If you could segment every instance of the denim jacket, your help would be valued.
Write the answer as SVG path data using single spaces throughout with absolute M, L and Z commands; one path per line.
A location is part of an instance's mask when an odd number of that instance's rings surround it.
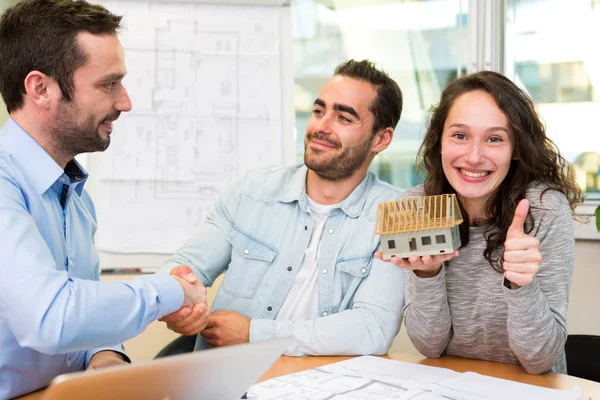
M 213 310 L 233 310 L 251 318 L 250 342 L 294 335 L 298 344 L 285 352 L 289 355 L 347 355 L 387 353 L 400 327 L 404 302 L 403 271 L 372 256 L 379 247 L 379 237 L 374 234 L 377 202 L 400 198 L 400 190 L 378 180 L 371 172 L 340 205 L 332 210 L 325 223 L 318 262 L 318 316 L 311 320 L 279 321 L 275 318 L 290 288 L 303 259 L 312 232 L 312 221 L 305 187 L 307 167 L 302 164 L 292 166 L 272 167 L 252 170 L 222 194 L 197 235 L 167 261 L 161 272 L 168 272 L 172 267 L 183 264 L 191 267 L 206 286 L 210 286 L 221 273 L 226 272 L 213 304 Z

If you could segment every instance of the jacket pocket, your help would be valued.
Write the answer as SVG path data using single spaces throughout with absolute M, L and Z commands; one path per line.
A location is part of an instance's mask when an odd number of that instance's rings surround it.
M 339 258 L 336 263 L 335 287 L 339 289 L 339 293 L 334 294 L 339 302 L 339 310 L 343 310 L 351 307 L 354 296 L 361 283 L 370 273 L 372 261 L 370 253 L 365 255 L 355 256 L 347 258 Z
M 231 261 L 222 284 L 223 290 L 231 295 L 237 296 L 245 298 L 250 298 L 254 296 L 261 282 L 268 267 L 273 261 L 277 254 L 277 250 L 273 247 L 254 238 L 238 230 L 234 230 L 228 238 L 233 248 Z
M 351 257 L 341 258 L 337 260 L 336 265 L 336 269 L 347 274 L 353 277 L 363 278 L 369 275 L 372 263 L 372 256 L 373 255 L 369 254 Z

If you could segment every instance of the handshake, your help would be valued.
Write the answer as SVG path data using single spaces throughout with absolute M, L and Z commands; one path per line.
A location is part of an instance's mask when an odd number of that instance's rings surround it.
M 206 328 L 210 313 L 210 308 L 207 304 L 206 293 L 206 289 L 191 269 L 188 266 L 182 265 L 172 269 L 170 273 L 178 282 L 182 287 L 184 294 L 184 302 L 182 307 L 177 311 L 162 317 L 160 321 L 166 322 L 169 329 L 184 335 L 193 335 L 197 334 Z
M 193 335 L 200 334 L 208 345 L 214 347 L 226 346 L 249 342 L 251 319 L 235 310 L 218 310 L 212 313 L 206 302 L 206 289 L 188 266 L 182 265 L 172 269 L 170 273 L 180 284 L 184 292 L 184 304 L 179 310 L 161 318 L 160 321 L 166 322 L 169 329 L 184 335 Z

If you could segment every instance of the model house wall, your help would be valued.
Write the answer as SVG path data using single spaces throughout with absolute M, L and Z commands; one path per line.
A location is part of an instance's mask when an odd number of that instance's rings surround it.
M 385 259 L 389 259 L 393 256 L 404 258 L 414 255 L 419 256 L 452 253 L 460 247 L 460 237 L 457 225 L 456 227 L 415 231 L 382 235 L 381 240 L 383 254 Z

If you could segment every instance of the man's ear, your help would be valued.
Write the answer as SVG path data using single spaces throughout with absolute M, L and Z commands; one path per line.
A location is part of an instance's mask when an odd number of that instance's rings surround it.
M 394 134 L 394 128 L 388 127 L 383 129 L 376 133 L 373 141 L 372 150 L 373 152 L 378 153 L 386 149 L 390 144 L 393 138 Z
M 39 71 L 35 70 L 29 73 L 25 78 L 24 82 L 26 101 L 35 105 L 39 108 L 45 110 L 50 109 L 53 100 L 56 100 L 56 96 L 60 96 L 60 90 L 54 79 Z

